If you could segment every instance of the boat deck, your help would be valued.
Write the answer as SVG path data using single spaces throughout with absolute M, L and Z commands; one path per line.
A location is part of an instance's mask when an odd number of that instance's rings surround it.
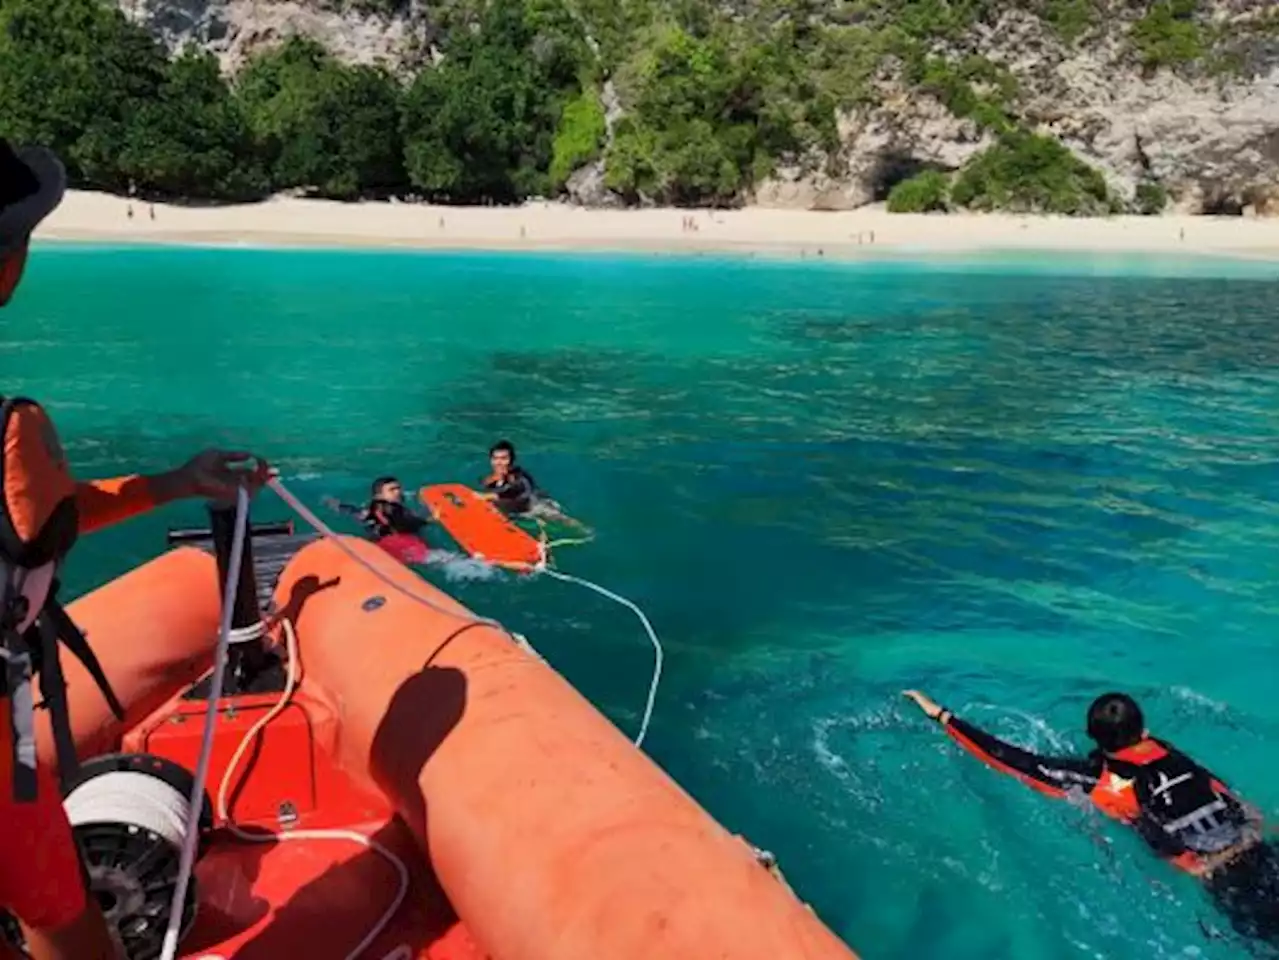
M 360 955 L 361 960 L 482 960 L 486 957 L 457 918 L 412 833 L 379 792 L 350 778 L 331 758 L 338 731 L 336 716 L 328 706 L 300 691 L 258 737 L 228 784 L 228 809 L 240 831 L 262 834 L 263 842 L 244 841 L 217 822 L 194 873 L 198 908 L 193 926 L 182 942 L 180 956 L 189 960 L 267 960 L 290 957 L 345 960 L 390 907 L 398 891 L 398 872 L 380 855 L 349 837 L 302 837 L 307 830 L 340 830 L 362 834 L 394 853 L 409 871 L 410 885 L 405 900 L 390 923 Z M 125 736 L 124 750 L 162 756 L 192 770 L 197 762 L 208 702 L 182 697 L 170 703 Z M 214 804 L 232 754 L 253 725 L 278 703 L 279 692 L 241 694 L 223 699 L 210 762 L 207 795 Z M 293 842 L 277 841 L 272 834 L 295 838 Z

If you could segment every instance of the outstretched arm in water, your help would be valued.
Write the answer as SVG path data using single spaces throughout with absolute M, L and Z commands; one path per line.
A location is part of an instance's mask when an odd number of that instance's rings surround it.
M 1039 755 L 1003 741 L 959 718 L 919 691 L 907 690 L 902 694 L 914 702 L 925 715 L 939 723 L 955 742 L 992 768 L 1009 775 L 1038 791 L 1050 796 L 1063 797 L 1071 789 L 1090 791 L 1102 776 L 1102 764 L 1093 757 L 1051 757 Z
M 336 512 L 352 516 L 360 520 L 364 520 L 368 515 L 368 511 L 366 507 L 344 503 L 335 498 L 330 496 L 322 497 L 322 502 L 327 508 Z

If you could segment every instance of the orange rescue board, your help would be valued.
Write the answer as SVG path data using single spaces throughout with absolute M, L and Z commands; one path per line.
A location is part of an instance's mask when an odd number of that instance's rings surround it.
M 543 558 L 538 540 L 516 526 L 496 507 L 462 484 L 441 484 L 423 487 L 419 493 L 420 499 L 436 519 L 468 554 L 492 564 L 518 569 L 527 569 L 538 564 Z

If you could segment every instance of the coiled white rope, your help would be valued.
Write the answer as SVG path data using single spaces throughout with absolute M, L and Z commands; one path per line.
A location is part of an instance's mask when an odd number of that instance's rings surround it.
M 242 563 L 247 526 L 249 498 L 246 489 L 242 486 L 237 489 L 236 515 L 229 561 L 222 599 L 221 621 L 201 746 L 190 799 L 191 814 L 183 839 L 178 874 L 170 910 L 168 925 L 162 943 L 161 960 L 174 960 L 178 946 L 184 902 L 194 862 L 209 763 L 227 661 L 227 649 L 232 631 L 231 623 L 237 586 Z
M 63 803 L 69 822 L 74 826 L 109 823 L 133 825 L 156 834 L 180 851 L 192 820 L 188 798 L 170 784 L 153 775 L 138 771 L 121 770 L 108 772 L 92 778 L 75 788 Z
M 326 524 L 289 491 L 276 475 L 266 481 L 271 489 L 321 535 L 329 539 L 353 561 L 396 591 L 440 613 L 463 622 L 490 626 L 504 633 L 516 643 L 521 644 L 514 633 L 496 620 L 443 607 L 427 596 L 398 583 L 354 551 Z M 633 742 L 637 748 L 642 746 L 650 724 L 663 669 L 663 649 L 659 638 L 645 614 L 631 601 L 590 581 L 554 570 L 549 565 L 549 543 L 544 540 L 540 542 L 542 558 L 538 564 L 506 565 L 513 569 L 545 574 L 561 581 L 580 585 L 624 606 L 636 615 L 655 650 L 654 668 L 639 731 Z

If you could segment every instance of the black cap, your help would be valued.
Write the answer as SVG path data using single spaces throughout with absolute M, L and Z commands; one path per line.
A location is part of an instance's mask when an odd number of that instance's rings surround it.
M 11 147 L 0 139 L 0 254 L 25 244 L 34 230 L 61 202 L 66 188 L 66 173 L 62 163 L 50 149 L 37 146 Z

